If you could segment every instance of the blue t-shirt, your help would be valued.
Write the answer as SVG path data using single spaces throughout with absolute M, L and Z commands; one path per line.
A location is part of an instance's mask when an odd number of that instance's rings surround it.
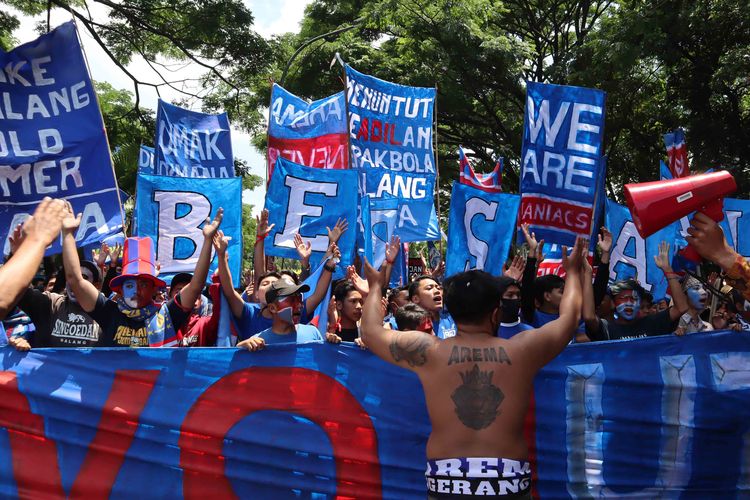
M 262 315 L 262 306 L 258 303 L 249 303 L 245 302 L 243 306 L 242 316 L 238 322 L 239 333 L 238 338 L 238 342 L 251 337 L 263 331 L 271 328 L 273 322 L 272 318 L 267 318 Z M 307 323 L 307 313 L 304 301 L 301 312 L 301 323 Z
M 555 314 L 547 313 L 537 310 L 536 309 L 533 320 L 531 324 L 534 328 L 538 328 L 546 324 L 559 318 L 559 314 Z M 585 333 L 585 323 L 581 320 L 575 333 L 577 334 L 581 334 Z
M 297 324 L 295 333 L 285 334 L 276 334 L 269 328 L 253 336 L 264 338 L 266 345 L 290 343 L 302 344 L 319 341 L 323 341 L 324 339 L 318 329 L 311 325 Z
M 497 336 L 505 339 L 509 339 L 513 336 L 520 332 L 535 329 L 532 326 L 521 322 L 520 321 L 508 324 L 506 323 L 501 323 L 497 333 Z
M 438 338 L 445 339 L 450 338 L 455 336 L 457 332 L 456 324 L 450 314 L 446 311 L 441 311 L 440 319 L 437 323 L 433 320 L 433 331 Z

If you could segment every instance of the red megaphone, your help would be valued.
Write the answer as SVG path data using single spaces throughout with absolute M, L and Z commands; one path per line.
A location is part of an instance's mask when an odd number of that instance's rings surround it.
M 636 227 L 641 237 L 645 238 L 675 221 L 695 211 L 703 212 L 717 222 L 723 219 L 723 198 L 733 193 L 737 188 L 736 182 L 728 171 L 719 171 L 710 173 L 674 179 L 634 184 L 628 184 L 624 186 L 626 201 Z M 700 256 L 688 245 L 685 256 L 692 260 L 700 260 Z

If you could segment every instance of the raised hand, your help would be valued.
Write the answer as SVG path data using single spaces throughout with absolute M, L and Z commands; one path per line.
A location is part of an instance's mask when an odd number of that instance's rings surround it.
M 261 212 L 260 216 L 256 216 L 257 225 L 256 228 L 256 240 L 265 238 L 270 232 L 274 228 L 275 224 L 268 225 L 269 214 L 268 210 L 264 208 Z
M 123 245 L 118 243 L 114 245 L 111 249 L 110 254 L 110 267 L 115 268 L 119 261 L 121 255 L 123 251 Z
M 385 253 L 386 263 L 393 264 L 398 255 L 401 248 L 401 244 L 399 236 L 394 235 L 386 246 Z
M 673 272 L 672 271 L 669 255 L 670 245 L 667 241 L 662 241 L 659 245 L 658 255 L 654 257 L 655 264 L 665 273 Z
M 311 243 L 309 240 L 305 242 L 299 233 L 294 234 L 294 244 L 301 261 L 305 264 L 309 262 L 310 257 L 312 253 Z
M 691 220 L 691 225 L 687 230 L 688 234 L 687 241 L 698 253 L 702 257 L 718 264 L 725 270 L 731 267 L 737 257 L 737 253 L 728 244 L 721 228 L 713 219 L 698 211 Z
M 543 251 L 545 243 L 545 242 L 544 238 L 538 242 L 535 258 L 536 256 L 537 264 L 538 264 L 544 261 L 544 255 Z
M 522 278 L 526 263 L 524 259 L 519 255 L 516 255 L 513 259 L 509 267 L 503 271 L 503 274 L 519 282 Z
M 368 282 L 359 276 L 357 272 L 355 267 L 352 265 L 347 268 L 346 279 L 351 282 L 354 287 L 363 297 L 369 294 L 369 287 Z
M 333 228 L 326 227 L 328 234 L 329 242 L 337 243 L 341 236 L 348 228 L 348 221 L 345 219 L 343 220 L 339 218 Z
M 212 241 L 214 235 L 218 229 L 221 224 L 223 217 L 223 208 L 220 207 L 217 211 L 216 215 L 212 221 L 207 217 L 202 231 L 205 240 Z
M 365 277 L 367 281 L 369 289 L 377 289 L 381 288 L 381 273 L 373 268 L 369 261 L 365 258 L 364 266 L 365 272 Z
M 222 256 L 226 253 L 228 246 L 229 242 L 229 238 L 225 236 L 225 234 L 219 229 L 213 237 L 213 245 L 215 250 L 218 255 Z
M 67 215 L 66 202 L 62 200 L 54 199 L 45 197 L 39 205 L 32 216 L 24 222 L 23 229 L 27 239 L 37 240 L 47 246 L 59 236 L 63 221 Z
M 15 254 L 25 239 L 26 236 L 23 230 L 23 224 L 17 224 L 12 233 L 9 237 L 10 251 L 11 254 Z
M 539 245 L 539 242 L 536 240 L 535 233 L 529 231 L 529 227 L 530 227 L 528 223 L 525 223 L 520 226 L 524 235 L 526 242 L 529 247 L 529 256 L 536 257 Z
M 434 278 L 438 278 L 444 275 L 445 271 L 445 261 L 441 261 L 436 268 L 431 271 L 431 276 Z
M 598 240 L 597 245 L 599 249 L 602 253 L 609 253 L 611 249 L 613 241 L 611 233 L 606 227 L 602 226 L 598 235 Z
M 79 228 L 82 216 L 82 214 L 75 215 L 72 206 L 69 202 L 65 202 L 64 215 L 62 221 L 62 231 L 65 233 L 71 233 L 75 231 Z
M 568 247 L 563 246 L 562 251 L 562 261 L 563 267 L 568 274 L 576 273 L 580 271 L 582 265 L 582 261 L 584 253 L 588 247 L 588 239 L 579 236 L 576 239 L 574 246 L 568 254 Z
M 92 254 L 93 259 L 99 268 L 104 268 L 106 263 L 107 257 L 109 257 L 111 251 L 109 246 L 106 242 L 102 242 L 99 250 L 93 249 Z

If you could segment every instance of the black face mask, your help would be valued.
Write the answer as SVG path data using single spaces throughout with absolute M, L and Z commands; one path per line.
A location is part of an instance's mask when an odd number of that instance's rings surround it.
M 502 305 L 502 313 L 501 322 L 506 324 L 513 323 L 519 320 L 520 300 L 518 299 L 501 299 Z

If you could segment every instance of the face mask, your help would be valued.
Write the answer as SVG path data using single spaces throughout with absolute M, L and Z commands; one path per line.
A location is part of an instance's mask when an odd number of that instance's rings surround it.
M 294 315 L 292 307 L 287 307 L 278 311 L 278 318 L 287 323 L 294 324 Z
M 632 303 L 633 302 L 622 303 L 616 306 L 616 312 L 618 316 L 626 320 L 632 320 L 636 318 L 640 309 L 640 301 L 639 299 Z M 630 311 L 626 311 L 626 309 L 630 309 Z
M 687 290 L 687 296 L 691 306 L 698 311 L 701 311 L 705 309 L 705 301 L 707 294 L 703 287 L 692 287 Z
M 122 290 L 122 295 L 124 300 L 128 307 L 135 309 L 138 308 L 137 284 L 136 280 L 127 280 L 123 283 Z
M 517 322 L 519 320 L 520 300 L 518 299 L 501 299 L 502 305 L 502 313 L 501 322 L 506 324 L 513 323 Z

